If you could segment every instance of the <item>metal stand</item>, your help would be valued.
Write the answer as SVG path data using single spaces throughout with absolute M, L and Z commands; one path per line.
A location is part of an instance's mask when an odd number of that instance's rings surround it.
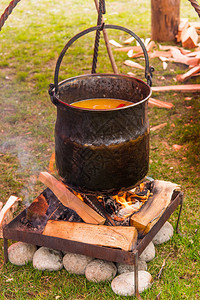
M 7 263 L 8 261 L 8 239 L 16 241 L 20 241 L 32 244 L 39 246 L 43 246 L 57 250 L 86 255 L 96 258 L 103 259 L 110 261 L 133 265 L 135 269 L 134 279 L 135 283 L 135 294 L 138 300 L 143 298 L 139 295 L 138 280 L 138 259 L 141 254 L 157 233 L 175 210 L 180 206 L 179 213 L 176 226 L 177 232 L 180 233 L 178 228 L 182 209 L 183 201 L 183 192 L 178 192 L 175 198 L 171 202 L 162 215 L 158 221 L 144 237 L 140 241 L 133 251 L 127 251 L 105 247 L 98 246 L 64 239 L 55 237 L 47 236 L 43 235 L 42 232 L 36 231 L 32 231 L 27 228 L 22 228 L 21 220 L 26 214 L 25 210 L 8 224 L 4 226 L 3 230 L 4 244 L 4 262 Z

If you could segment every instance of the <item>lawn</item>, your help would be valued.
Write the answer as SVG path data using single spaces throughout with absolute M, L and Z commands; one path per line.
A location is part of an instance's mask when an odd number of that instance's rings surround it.
M 54 151 L 54 126 L 56 118 L 56 108 L 52 105 L 48 93 L 48 86 L 53 80 L 55 66 L 57 58 L 67 41 L 79 32 L 96 24 L 97 17 L 93 0 L 78 0 L 48 1 L 28 0 L 19 2 L 0 32 L 0 102 L 1 106 L 0 131 L 0 169 L 0 201 L 5 203 L 10 195 L 16 195 L 24 199 L 20 211 L 35 198 L 45 188 L 37 180 L 39 173 L 48 169 L 50 157 Z M 167 122 L 165 127 L 151 133 L 150 142 L 150 163 L 148 175 L 156 179 L 166 180 L 180 184 L 184 193 L 184 203 L 180 226 L 183 236 L 175 234 L 169 242 L 156 247 L 156 258 L 148 264 L 148 270 L 155 280 L 153 286 L 142 294 L 142 299 L 154 299 L 161 291 L 161 299 L 200 299 L 200 286 L 199 207 L 199 189 L 200 185 L 199 152 L 200 147 L 199 130 L 199 118 L 200 106 L 198 93 L 179 93 L 169 92 L 161 94 L 153 94 L 154 98 L 174 103 L 174 108 L 168 109 L 150 107 L 148 114 L 151 127 Z M 87 281 L 83 276 L 71 275 L 64 269 L 58 272 L 42 272 L 34 270 L 31 264 L 21 267 L 9 264 L 3 266 L 3 241 L 0 239 L 0 299 L 61 299 L 132 299 L 134 298 L 117 296 L 112 291 L 109 282 L 95 284 Z M 120 0 L 107 0 L 106 5 L 107 12 L 104 17 L 105 23 L 119 25 L 129 28 L 142 38 L 150 38 L 151 24 L 150 1 Z M 94 37 L 93 33 L 79 40 L 67 52 L 64 58 L 59 76 L 59 81 L 74 76 L 91 72 Z M 173 80 L 177 74 L 183 73 L 187 70 L 179 64 L 169 63 L 167 70 L 163 70 L 162 65 L 159 59 L 151 59 L 149 63 L 155 67 L 153 86 L 160 85 L 173 85 L 177 83 Z M 132 69 L 122 64 L 127 58 L 127 54 L 114 52 L 115 59 L 120 73 L 134 72 L 136 77 L 145 80 L 143 71 Z M 97 72 L 104 73 L 113 72 L 106 53 L 104 42 L 100 44 Z M 181 0 L 181 18 L 187 18 L 191 21 L 199 21 L 198 15 L 187 0 Z M 109 38 L 121 43 L 130 36 L 115 30 L 108 32 Z M 162 265 L 164 259 L 166 259 L 166 265 L 159 280 L 155 279 Z M 9 0 L 1 0 L 0 5 L 0 15 L 9 3 Z M 169 219 L 175 228 L 178 211 Z M 186 83 L 199 83 L 199 77 L 192 78 Z M 182 146 L 178 152 L 173 149 L 174 143 Z M 134 59 L 139 63 L 144 64 L 143 59 Z

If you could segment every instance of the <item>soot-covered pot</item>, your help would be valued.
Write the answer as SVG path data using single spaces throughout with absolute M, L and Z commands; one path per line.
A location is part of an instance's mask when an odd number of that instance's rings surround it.
M 64 55 L 70 44 L 71 39 L 61 53 L 57 63 L 54 80 L 54 85 L 51 85 L 49 93 L 52 101 L 57 107 L 57 118 L 55 128 L 55 143 L 56 165 L 59 173 L 65 183 L 71 188 L 81 193 L 88 194 L 109 195 L 130 189 L 145 177 L 148 171 L 149 159 L 149 124 L 147 114 L 148 99 L 151 94 L 151 90 L 150 86 L 141 80 L 124 75 L 112 74 L 92 74 L 79 76 L 65 80 L 58 84 L 58 73 L 60 64 Z M 69 104 L 86 99 L 94 99 L 96 98 L 105 98 L 120 99 L 130 101 L 131 105 L 108 110 L 101 110 L 81 108 Z M 105 27 L 111 28 L 116 25 L 105 25 Z M 148 69 L 148 61 L 146 57 L 146 69 Z

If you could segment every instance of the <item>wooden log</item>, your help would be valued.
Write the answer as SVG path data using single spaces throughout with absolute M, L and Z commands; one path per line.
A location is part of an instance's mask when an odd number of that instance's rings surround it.
M 137 68 L 143 70 L 144 70 L 144 67 L 138 63 L 134 62 L 130 60 L 127 60 L 123 63 L 126 65 L 130 67 Z
M 185 56 L 190 57 L 195 57 L 200 58 L 200 51 L 192 51 L 194 52 L 190 52 L 186 54 L 185 55 Z
M 6 203 L 0 211 L 0 238 L 3 238 L 3 234 L 2 229 L 3 225 L 7 224 L 13 219 L 13 215 L 14 211 L 16 211 L 19 201 L 21 201 L 21 199 L 15 196 L 10 196 L 7 202 Z
M 164 57 L 168 58 L 172 57 L 171 51 L 161 51 L 156 50 L 156 51 L 151 52 L 153 53 L 149 53 L 149 58 L 156 58 L 161 56 Z
M 180 0 L 151 0 L 151 36 L 152 40 L 157 41 L 174 41 L 178 32 L 178 28 L 180 17 Z
M 182 46 L 189 49 L 192 49 L 196 47 L 198 42 L 198 35 L 195 28 L 193 27 L 189 27 L 183 31 L 181 35 L 181 38 Z
M 189 24 L 188 19 L 186 18 L 182 19 L 181 18 L 178 28 L 178 32 L 176 36 L 176 38 L 177 42 L 181 42 L 181 35 L 183 31 L 187 28 L 188 28 Z
M 67 189 L 65 185 L 47 172 L 41 172 L 39 176 L 39 180 L 52 190 L 52 191 L 64 206 L 68 207 L 75 211 L 86 223 L 97 224 L 104 224 L 105 221 L 106 220 L 90 207 L 87 205 L 80 199 Z
M 187 72 L 184 74 L 180 74 L 176 76 L 176 79 L 181 82 L 183 82 L 187 80 L 200 71 L 200 65 L 198 65 L 192 68 Z
M 122 48 L 122 45 L 117 42 L 114 40 L 109 40 L 109 43 L 114 46 L 118 48 Z
M 181 53 L 185 55 L 186 54 L 191 53 L 191 51 L 183 48 L 181 47 L 174 46 L 164 45 L 159 45 L 160 50 L 164 50 L 165 51 L 175 49 L 179 49 Z
M 165 123 L 160 124 L 156 126 L 150 128 L 150 131 L 155 131 L 165 127 L 167 125 L 166 121 Z
M 173 48 L 172 50 L 171 48 L 171 53 L 173 57 L 173 58 L 169 60 L 177 63 L 180 63 L 188 65 L 197 65 L 200 61 L 200 59 L 198 58 L 191 58 L 187 56 L 182 54 L 180 50 L 178 49 Z
M 188 92 L 195 92 L 195 93 L 199 91 L 200 91 L 200 84 L 190 84 L 188 85 L 181 85 L 165 86 L 161 86 L 153 87 L 151 88 L 153 92 L 167 92 L 171 91 Z
M 114 51 L 125 52 L 129 52 L 127 51 L 133 50 L 135 52 L 141 51 L 142 50 L 141 46 L 128 46 L 130 47 L 116 48 L 115 47 Z
M 149 106 L 155 106 L 157 107 L 171 109 L 174 105 L 171 103 L 167 102 L 152 98 L 149 98 L 148 102 Z
M 135 38 L 131 36 L 131 37 L 124 41 L 124 44 L 129 44 L 135 40 Z
M 134 49 L 130 49 L 128 52 L 128 56 L 131 58 L 143 56 L 144 54 L 143 50 L 142 52 L 142 47 L 141 50 L 137 52 L 134 52 Z M 147 52 L 150 52 L 154 47 L 155 49 L 156 45 L 154 41 L 150 41 L 146 47 Z
M 40 194 L 30 205 L 27 209 L 26 214 L 26 219 L 33 223 L 41 222 L 41 224 L 46 217 L 46 213 L 49 206 L 46 199 L 43 194 Z
M 148 52 L 152 50 L 152 49 L 156 47 L 156 45 L 154 41 L 150 41 L 146 47 L 146 49 Z
M 195 28 L 196 29 L 200 29 L 200 22 L 189 22 L 189 25 Z
M 167 181 L 155 180 L 154 183 L 152 191 L 153 195 L 153 196 L 149 198 L 147 202 L 143 205 L 141 209 L 131 217 L 130 222 L 131 225 L 136 227 L 136 228 L 140 233 L 144 234 L 148 233 L 151 228 L 152 228 L 162 215 L 165 210 L 170 203 L 174 192 L 180 190 L 180 186 L 174 183 L 168 182 Z
M 96 245 L 110 247 L 119 248 L 128 251 L 132 249 L 136 245 L 138 233 L 135 227 L 127 226 L 116 226 L 94 225 L 83 223 L 60 221 L 49 220 L 43 232 L 43 235 L 51 236 L 66 239 L 73 241 L 81 242 Z

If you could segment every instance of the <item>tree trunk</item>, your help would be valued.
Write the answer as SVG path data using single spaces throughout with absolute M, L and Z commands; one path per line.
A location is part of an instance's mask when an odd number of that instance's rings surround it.
M 151 0 L 151 36 L 152 40 L 159 41 L 159 42 L 170 41 L 174 41 L 178 32 L 178 28 L 180 17 L 180 0 Z

